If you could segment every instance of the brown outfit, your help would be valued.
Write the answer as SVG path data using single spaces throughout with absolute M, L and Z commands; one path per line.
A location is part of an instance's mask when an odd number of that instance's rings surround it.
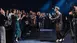
M 56 29 L 57 39 L 61 39 L 59 38 L 63 36 L 60 34 L 60 32 L 62 28 L 62 15 L 59 11 L 58 14 L 57 12 L 55 18 L 52 19 L 55 19 L 56 25 Z

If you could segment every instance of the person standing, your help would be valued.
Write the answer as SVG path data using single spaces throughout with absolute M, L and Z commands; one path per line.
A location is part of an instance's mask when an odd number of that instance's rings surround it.
M 13 43 L 18 42 L 18 38 L 20 37 L 20 29 L 19 22 L 19 18 L 17 12 L 17 10 L 15 9 L 13 9 L 13 12 L 11 16 L 12 23 L 11 27 L 12 25 L 13 35 L 12 36 L 13 40 L 12 38 L 13 42 Z
M 37 12 L 36 17 L 36 21 L 37 29 L 39 29 L 39 23 L 40 12 Z M 40 31 L 41 30 L 39 30 L 39 31 Z
M 56 32 L 57 38 L 56 42 L 60 41 L 61 40 L 62 42 L 61 36 L 62 38 L 62 36 L 60 32 L 62 28 L 62 15 L 60 11 L 59 12 L 60 8 L 56 6 L 55 6 L 54 12 L 55 10 L 55 17 L 51 19 L 54 20 L 55 20 L 56 25 L 55 23 L 56 28 Z
M 44 25 L 45 13 L 41 13 L 39 17 L 39 21 L 40 19 L 39 24 L 40 29 L 43 29 L 44 27 Z
M 15 20 L 16 18 L 15 27 L 15 34 L 16 40 L 18 43 L 18 39 L 21 37 L 21 33 L 19 21 L 21 18 L 21 14 L 19 9 L 17 14 L 17 11 L 15 17 L 16 17 Z M 15 13 L 14 12 L 14 14 L 15 14 Z
M 0 10 L 0 39 L 1 43 L 6 43 L 6 33 L 4 25 L 5 23 L 6 17 L 4 16 L 5 12 L 1 7 Z
M 72 31 L 71 30 L 72 36 L 73 38 L 74 36 L 73 40 L 74 38 L 74 43 L 77 43 L 77 5 L 74 5 L 73 8 L 73 10 L 69 12 L 70 18 L 70 28 Z

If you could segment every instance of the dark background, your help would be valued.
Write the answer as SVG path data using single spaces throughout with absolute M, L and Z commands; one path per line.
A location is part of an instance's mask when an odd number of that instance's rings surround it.
M 69 11 L 72 5 L 72 4 L 77 3 L 77 0 L 0 0 L 0 7 L 4 9 L 8 9 L 13 8 L 24 10 L 28 11 L 32 10 L 33 11 L 38 11 L 42 10 L 45 12 L 52 12 L 52 8 L 54 8 L 54 6 L 59 6 L 60 8 L 60 10 L 61 12 L 66 14 L 66 16 Z M 47 6 L 49 7 L 47 8 L 46 9 Z M 47 5 L 49 4 L 49 6 Z M 45 5 L 45 6 L 44 7 L 44 5 Z M 41 8 L 42 8 L 42 9 L 41 10 Z M 44 8 L 45 9 L 43 9 L 43 8 Z
M 30 10 L 37 11 L 41 10 L 39 9 L 42 8 L 44 5 L 45 4 L 49 1 L 51 2 L 48 10 L 47 9 L 48 13 L 52 8 L 53 6 L 54 8 L 55 4 L 60 0 L 0 0 L 0 7 L 6 10 L 7 9 L 9 9 L 14 8 L 24 10 L 22 9 L 29 11 Z
M 12 8 L 22 9 L 31 10 L 37 10 L 41 8 L 48 0 L 0 0 L 0 7 L 7 9 Z

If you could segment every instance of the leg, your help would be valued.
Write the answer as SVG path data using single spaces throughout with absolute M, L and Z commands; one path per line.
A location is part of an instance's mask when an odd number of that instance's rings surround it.
M 1 43 L 6 43 L 6 34 L 4 26 L 1 26 L 0 30 L 1 28 Z

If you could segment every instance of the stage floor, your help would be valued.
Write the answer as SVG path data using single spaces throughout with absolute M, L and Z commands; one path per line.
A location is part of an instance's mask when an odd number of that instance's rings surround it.
M 40 29 L 40 32 L 36 32 L 29 34 L 31 35 L 26 36 L 24 40 L 19 41 L 19 43 L 57 43 L 55 42 L 56 40 L 56 35 L 55 30 L 51 29 Z
M 56 34 L 55 30 L 51 29 L 40 29 L 40 32 L 29 33 L 31 34 L 29 35 L 25 35 L 24 41 L 26 38 L 26 40 L 29 39 L 34 39 L 44 41 L 56 41 Z
M 43 41 L 31 40 L 25 40 L 23 41 L 19 41 L 19 43 L 57 43 L 55 42 L 49 42 Z

